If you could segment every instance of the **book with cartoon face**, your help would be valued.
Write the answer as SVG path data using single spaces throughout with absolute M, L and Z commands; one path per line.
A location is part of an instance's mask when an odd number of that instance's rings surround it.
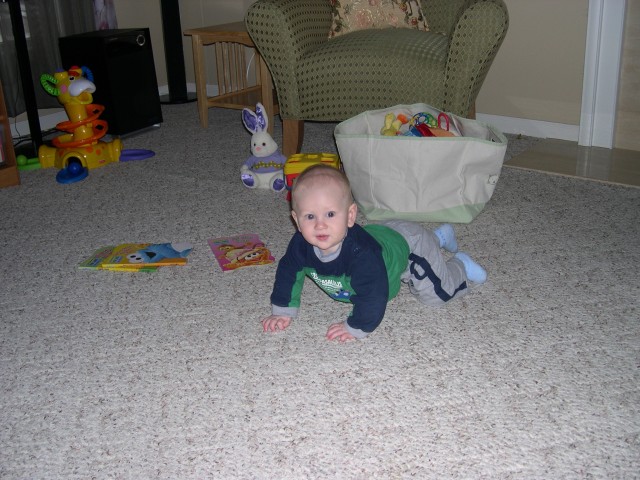
M 271 264 L 275 259 L 257 234 L 250 233 L 209 239 L 208 243 L 215 257 L 223 271 L 232 271 L 242 267 Z
M 128 271 L 137 271 L 141 270 L 152 271 L 161 266 L 183 265 L 187 263 L 187 255 L 192 251 L 192 244 L 188 243 L 128 243 L 115 246 L 106 246 L 97 250 L 88 258 L 79 264 L 80 269 L 102 269 Z

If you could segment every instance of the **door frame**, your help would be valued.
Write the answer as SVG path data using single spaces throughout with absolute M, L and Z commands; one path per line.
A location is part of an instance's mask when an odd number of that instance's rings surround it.
M 584 146 L 591 146 L 613 148 L 621 61 L 626 0 L 589 0 L 588 18 L 580 125 L 578 144 Z

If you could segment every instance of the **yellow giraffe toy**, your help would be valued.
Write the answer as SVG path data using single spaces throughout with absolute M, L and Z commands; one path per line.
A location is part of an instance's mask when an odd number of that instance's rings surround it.
M 92 93 L 96 91 L 91 72 L 88 68 L 75 66 L 67 71 L 62 71 L 52 74 L 43 74 L 40 79 L 42 86 L 47 93 L 56 96 L 70 120 L 56 124 L 56 129 L 67 132 L 51 140 L 54 147 L 43 145 L 39 148 L 38 157 L 43 168 L 55 167 L 61 170 L 56 177 L 59 183 L 71 183 L 84 179 L 88 174 L 88 170 L 118 161 L 122 150 L 122 143 L 118 138 L 108 142 L 99 140 L 107 133 L 108 127 L 107 122 L 98 118 L 104 110 L 104 106 L 93 104 Z

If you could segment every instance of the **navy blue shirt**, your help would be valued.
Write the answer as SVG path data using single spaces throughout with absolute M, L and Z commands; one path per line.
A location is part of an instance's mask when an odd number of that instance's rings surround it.
M 353 304 L 353 309 L 347 321 L 348 328 L 357 337 L 362 337 L 373 331 L 381 322 L 384 316 L 387 302 L 398 293 L 400 286 L 400 277 L 407 267 L 409 248 L 404 238 L 397 232 L 387 227 L 379 225 L 369 225 L 364 228 L 356 224 L 349 229 L 335 258 L 331 256 L 329 260 L 319 258 L 315 248 L 306 241 L 300 232 L 296 232 L 278 266 L 271 301 L 273 314 L 296 317 L 300 306 L 300 299 L 305 276 L 309 277 L 334 300 Z

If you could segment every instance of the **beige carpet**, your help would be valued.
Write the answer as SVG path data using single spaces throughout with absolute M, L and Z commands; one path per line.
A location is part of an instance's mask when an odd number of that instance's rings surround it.
M 206 243 L 208 238 L 246 232 L 258 233 L 279 259 L 293 231 L 283 195 L 243 188 L 237 171 L 249 152 L 249 137 L 237 111 L 210 110 L 210 129 L 200 129 L 195 104 L 162 107 L 166 120 L 160 129 L 124 140 L 126 148 L 151 148 L 157 155 L 149 160 L 111 165 L 92 171 L 85 181 L 67 186 L 56 184 L 54 169 L 23 173 L 21 186 L 0 190 L 2 225 L 0 233 L 0 478 L 234 479 L 569 478 L 638 478 L 640 470 L 640 326 L 638 304 L 640 289 L 640 190 L 504 167 L 492 201 L 474 223 L 456 226 L 461 246 L 487 268 L 490 280 L 463 299 L 440 309 L 422 307 L 405 290 L 391 303 L 382 326 L 365 341 L 339 345 L 323 339 L 328 324 L 346 317 L 348 308 L 331 300 L 311 284 L 306 285 L 301 318 L 282 334 L 263 334 L 258 320 L 267 314 L 275 265 L 221 272 Z M 132 241 L 191 241 L 195 246 L 187 266 L 139 274 L 78 270 L 76 265 L 99 246 Z M 305 151 L 333 151 L 332 125 L 308 124 Z

